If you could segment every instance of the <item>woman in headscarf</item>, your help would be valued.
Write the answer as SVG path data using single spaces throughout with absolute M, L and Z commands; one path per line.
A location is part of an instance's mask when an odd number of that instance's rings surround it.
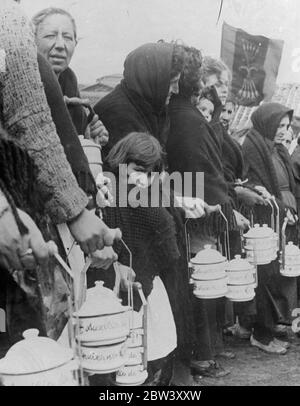
M 155 43 L 145 44 L 132 52 L 127 56 L 124 67 L 124 79 L 113 91 L 96 104 L 95 110 L 110 134 L 109 142 L 103 149 L 104 154 L 108 153 L 115 144 L 131 132 L 145 132 L 154 136 L 164 148 L 167 139 L 169 124 L 166 110 L 172 94 L 178 92 L 178 83 L 184 63 L 184 52 L 182 47 L 176 44 L 162 43 Z M 171 215 L 175 224 L 178 248 L 180 253 L 180 260 L 177 264 L 175 276 L 169 273 L 165 273 L 162 278 L 168 293 L 176 325 L 178 343 L 177 350 L 176 365 L 174 369 L 173 384 L 189 385 L 193 383 L 189 367 L 189 360 L 193 339 L 193 323 L 191 319 L 192 315 L 189 298 L 189 285 L 183 224 L 184 220 L 184 212 L 177 208 L 169 207 L 165 208 Z
M 168 125 L 166 114 L 166 109 L 172 94 L 178 92 L 178 82 L 183 66 L 184 60 L 182 47 L 174 44 L 164 43 L 149 43 L 142 46 L 133 51 L 127 56 L 124 66 L 124 79 L 115 89 L 96 104 L 95 111 L 100 118 L 110 134 L 110 138 L 108 144 L 103 148 L 104 156 L 122 138 L 131 132 L 136 131 L 147 132 L 155 137 L 163 145 L 165 144 L 167 135 Z
M 251 119 L 253 127 L 248 133 L 242 147 L 245 164 L 245 175 L 253 185 L 264 187 L 270 196 L 274 196 L 280 209 L 280 222 L 281 226 L 284 217 L 288 216 L 287 241 L 296 241 L 296 220 L 297 206 L 294 194 L 295 184 L 290 157 L 287 150 L 282 144 L 291 122 L 293 111 L 277 103 L 264 103 L 252 115 Z M 279 263 L 276 259 L 271 264 L 258 266 L 258 287 L 256 293 L 256 300 L 257 312 L 251 344 L 267 352 L 281 354 L 286 352 L 287 343 L 275 339 L 274 330 L 276 324 L 291 324 L 291 311 L 297 306 L 296 278 L 287 278 L 280 275 L 279 270 Z M 266 206 L 256 206 L 254 210 L 254 218 L 257 223 L 264 224 L 270 224 L 271 209 Z
M 191 192 L 194 198 L 197 194 L 196 173 L 204 173 L 204 197 L 206 202 L 211 205 L 220 204 L 228 222 L 229 231 L 237 229 L 236 216 L 241 228 L 243 225 L 244 218 L 234 211 L 234 205 L 229 193 L 229 189 L 225 177 L 222 163 L 221 146 L 217 136 L 198 109 L 193 104 L 194 96 L 200 93 L 201 70 L 202 58 L 200 51 L 194 48 L 187 48 L 185 68 L 179 83 L 179 94 L 172 97 L 170 105 L 170 118 L 171 122 L 170 133 L 167 146 L 168 162 L 170 172 L 191 172 L 194 176 L 193 188 Z M 201 300 L 196 299 L 194 305 L 194 314 L 197 319 L 197 345 L 192 366 L 197 374 L 216 377 L 227 375 L 228 371 L 223 370 L 215 360 L 216 353 L 225 356 L 222 339 L 222 329 L 224 321 L 224 303 L 223 299 Z M 190 232 L 191 240 L 191 251 L 194 255 L 207 244 L 216 245 L 217 237 L 223 235 L 226 228 L 224 220 L 219 213 L 215 213 L 210 216 L 193 222 Z

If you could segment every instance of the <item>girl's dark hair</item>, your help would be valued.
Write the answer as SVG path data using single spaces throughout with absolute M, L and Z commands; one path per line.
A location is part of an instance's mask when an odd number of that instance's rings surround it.
M 179 84 L 179 93 L 185 97 L 189 97 L 199 94 L 201 88 L 200 84 L 201 72 L 202 60 L 202 56 L 201 51 L 195 48 L 184 46 L 185 56 L 185 62 L 183 72 L 180 79 Z
M 146 172 L 161 172 L 163 169 L 163 153 L 162 148 L 158 140 L 148 133 L 136 132 L 132 132 L 118 142 L 111 150 L 106 158 L 106 162 L 109 168 L 113 172 L 117 174 L 120 164 L 128 164 L 132 162 L 143 167 Z

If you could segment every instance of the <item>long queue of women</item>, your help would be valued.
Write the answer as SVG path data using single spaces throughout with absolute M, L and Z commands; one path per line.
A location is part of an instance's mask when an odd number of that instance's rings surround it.
M 236 306 L 225 299 L 197 299 L 190 290 L 187 251 L 192 258 L 207 245 L 216 246 L 223 238 L 227 224 L 231 257 L 241 253 L 240 234 L 249 228 L 250 212 L 254 223 L 270 224 L 270 202 L 274 197 L 280 213 L 280 226 L 287 217 L 287 240 L 298 244 L 296 185 L 293 164 L 284 143 L 294 111 L 275 103 L 262 103 L 251 117 L 252 128 L 247 130 L 241 146 L 228 133 L 228 116 L 235 107 L 228 94 L 232 74 L 222 61 L 203 55 L 199 50 L 185 45 L 161 41 L 140 46 L 128 55 L 124 64 L 124 78 L 118 86 L 94 106 L 94 116 L 88 116 L 80 98 L 76 76 L 69 67 L 77 42 L 76 22 L 66 10 L 52 8 L 43 10 L 34 17 L 31 24 L 14 0 L 2 0 L 0 7 L 0 66 L 1 100 L 0 167 L 0 307 L 5 309 L 7 329 L 11 345 L 20 340 L 23 331 L 29 328 L 38 328 L 41 334 L 58 340 L 68 319 L 66 297 L 70 288 L 59 265 L 52 257 L 57 251 L 66 260 L 66 254 L 56 228 L 56 224 L 67 223 L 72 235 L 84 252 L 92 258 L 93 264 L 87 276 L 89 287 L 97 280 L 104 280 L 106 286 L 113 289 L 115 282 L 112 264 L 118 260 L 125 278 L 133 273 L 136 281 L 141 282 L 149 306 L 148 385 L 196 385 L 203 376 L 219 378 L 231 372 L 221 367 L 219 358 L 234 358 L 236 354 L 224 350 L 223 335 L 226 329 L 249 340 L 252 345 L 266 352 L 281 355 L 287 353 L 289 342 L 277 339 L 291 323 L 292 310 L 298 306 L 297 278 L 286 278 L 279 273 L 279 259 L 258 267 L 258 284 L 254 300 Z M 105 170 L 116 175 L 117 183 L 127 182 L 129 191 L 136 186 L 143 188 L 151 187 L 154 172 L 159 174 L 161 202 L 164 194 L 163 179 L 165 173 L 204 173 L 204 200 L 196 197 L 198 185 L 194 176 L 189 196 L 180 196 L 175 189 L 171 193 L 169 206 L 147 207 L 119 206 L 118 187 L 114 196 L 104 182 L 98 190 L 78 138 L 78 133 L 101 144 Z M 132 270 L 128 268 L 128 255 L 120 241 L 121 233 L 133 255 Z M 95 212 L 96 197 L 103 203 L 101 220 Z M 127 179 L 119 178 L 120 164 L 127 165 Z M 193 218 L 189 222 L 189 240 L 187 248 L 185 229 L 186 218 Z M 135 311 L 140 311 L 141 304 L 134 300 Z M 237 315 L 240 323 L 233 327 Z M 226 217 L 225 223 L 219 209 Z

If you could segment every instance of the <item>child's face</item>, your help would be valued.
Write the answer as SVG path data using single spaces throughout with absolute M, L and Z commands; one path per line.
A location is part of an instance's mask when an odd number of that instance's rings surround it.
M 212 116 L 214 111 L 214 107 L 213 103 L 209 100 L 205 98 L 201 98 L 199 102 L 197 107 L 202 114 L 209 123 L 212 119 Z
M 132 162 L 130 163 L 129 163 L 127 168 L 128 178 L 128 184 L 134 184 L 138 186 L 138 187 L 145 188 L 149 187 L 152 183 L 155 175 L 146 171 L 145 168 L 133 162 Z

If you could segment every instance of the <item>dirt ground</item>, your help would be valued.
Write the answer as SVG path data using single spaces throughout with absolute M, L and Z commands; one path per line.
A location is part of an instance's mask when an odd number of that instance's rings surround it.
M 286 355 L 275 355 L 267 354 L 260 350 L 251 346 L 248 340 L 243 340 L 233 337 L 226 337 L 226 349 L 235 352 L 236 358 L 232 360 L 220 360 L 221 365 L 231 369 L 231 374 L 223 378 L 214 379 L 208 378 L 202 378 L 200 384 L 204 386 L 296 386 L 300 386 L 300 338 L 296 337 L 292 332 L 289 332 L 289 339 L 291 346 Z
M 285 355 L 273 355 L 267 354 L 257 348 L 250 346 L 249 341 L 240 339 L 233 337 L 225 337 L 226 349 L 235 352 L 236 356 L 235 360 L 220 360 L 221 365 L 232 370 L 231 374 L 223 378 L 215 379 L 207 378 L 203 378 L 199 381 L 200 386 L 300 386 L 300 338 L 296 337 L 292 332 L 289 332 L 289 340 L 292 346 Z M 5 335 L 0 333 L 0 359 L 8 348 Z

